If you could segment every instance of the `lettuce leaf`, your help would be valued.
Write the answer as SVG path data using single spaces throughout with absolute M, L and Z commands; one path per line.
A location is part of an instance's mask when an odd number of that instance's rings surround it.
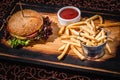
M 9 39 L 8 42 L 13 48 L 22 47 L 23 46 L 27 46 L 30 42 L 30 40 L 23 40 L 16 38 L 12 38 L 14 39 Z

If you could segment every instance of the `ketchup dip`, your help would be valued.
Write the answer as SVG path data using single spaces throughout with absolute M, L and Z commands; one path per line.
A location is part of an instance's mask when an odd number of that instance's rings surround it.
M 60 18 L 61 17 L 65 19 L 72 19 L 78 16 L 78 11 L 74 9 L 70 8 L 65 8 L 67 9 L 62 10 L 60 14 Z
M 81 12 L 77 7 L 71 6 L 66 6 L 58 10 L 57 14 L 59 23 L 60 23 L 60 25 L 66 26 L 73 23 L 80 21 L 81 17 Z

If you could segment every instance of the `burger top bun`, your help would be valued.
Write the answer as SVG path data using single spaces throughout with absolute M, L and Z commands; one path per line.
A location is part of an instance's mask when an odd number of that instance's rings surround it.
M 24 17 L 22 14 L 22 11 L 19 11 L 12 15 L 8 22 L 8 24 L 7 28 L 11 35 L 12 34 L 18 36 L 25 37 L 34 33 L 39 30 L 42 26 L 43 22 L 42 16 L 40 15 L 41 14 L 36 11 L 28 9 L 24 9 L 26 10 L 23 10 Z

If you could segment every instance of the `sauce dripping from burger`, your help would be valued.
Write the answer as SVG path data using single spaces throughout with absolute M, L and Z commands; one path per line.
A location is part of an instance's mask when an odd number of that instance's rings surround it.
M 75 9 L 67 8 L 63 10 L 60 14 L 61 17 L 65 19 L 72 19 L 78 16 L 78 13 Z

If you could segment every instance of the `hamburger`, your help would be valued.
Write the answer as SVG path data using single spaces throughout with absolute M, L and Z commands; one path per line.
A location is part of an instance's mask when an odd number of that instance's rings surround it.
M 49 17 L 42 17 L 42 15 L 38 12 L 33 10 L 27 9 L 23 10 L 22 10 L 15 13 L 11 16 L 9 20 L 7 25 L 6 36 L 7 41 L 10 46 L 14 48 L 21 47 L 29 45 L 30 42 L 34 40 L 40 40 L 40 39 L 45 41 L 50 37 L 48 36 L 52 35 L 51 21 L 50 22 Z

